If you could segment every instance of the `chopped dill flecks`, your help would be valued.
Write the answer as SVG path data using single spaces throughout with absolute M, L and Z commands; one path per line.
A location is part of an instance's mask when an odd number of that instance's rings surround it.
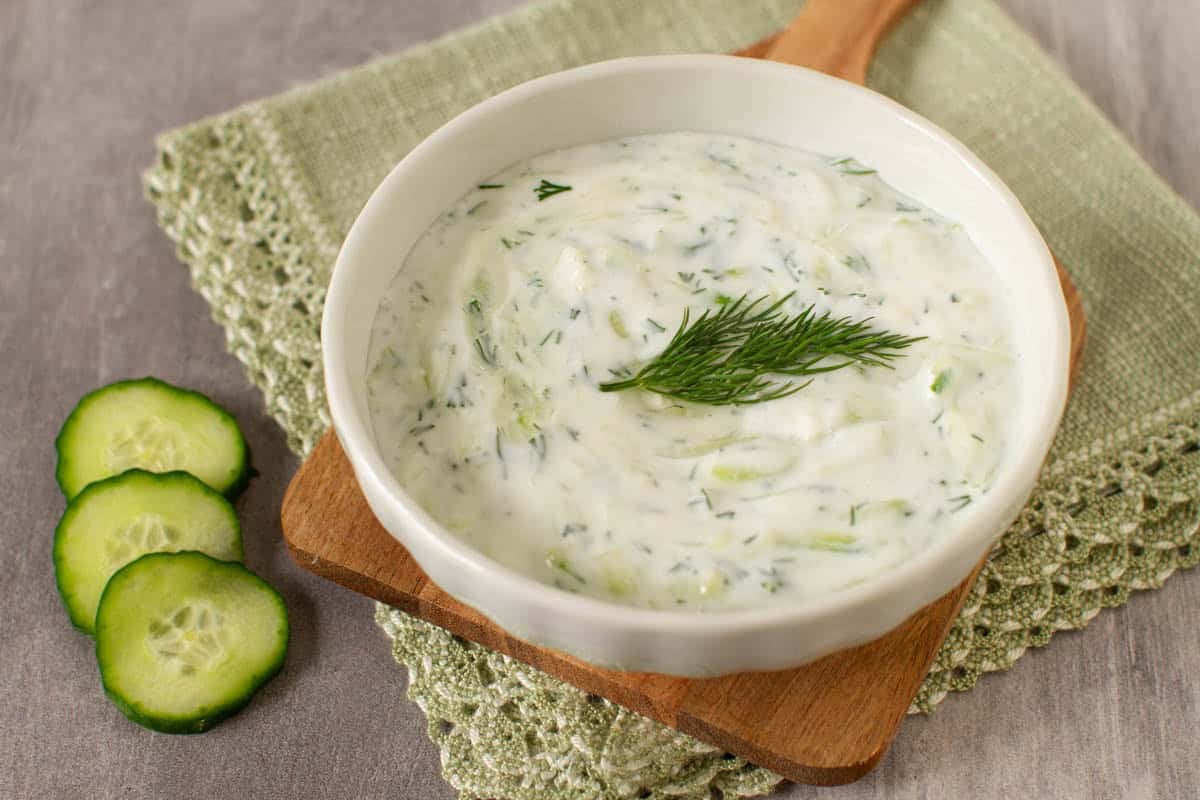
M 539 202 L 543 201 L 551 197 L 564 192 L 571 191 L 573 187 L 568 185 L 562 185 L 553 183 L 543 178 L 540 183 L 534 190 Z
M 861 254 L 855 254 L 845 257 L 842 261 L 844 265 L 861 274 L 871 272 L 870 262 Z
M 571 565 L 564 555 L 553 551 L 547 554 L 546 562 L 548 566 L 569 576 L 582 584 L 586 584 L 586 579 L 572 569 Z
M 830 162 L 830 166 L 839 168 L 839 172 L 849 175 L 864 175 L 875 174 L 877 170 L 862 165 L 854 159 L 850 157 L 845 157 Z
M 709 153 L 706 153 L 706 157 L 715 163 L 720 164 L 736 172 L 743 172 L 736 163 L 729 159 Z
M 538 456 L 541 461 L 545 460 L 547 449 L 547 444 L 545 434 L 540 432 L 535 436 L 530 438 L 528 442 Z
M 505 184 L 480 184 L 476 187 L 481 190 L 492 190 L 497 189 L 504 188 Z
M 474 343 L 477 351 L 483 361 L 490 366 L 495 366 L 495 362 L 496 348 L 493 346 L 490 351 L 484 345 L 479 338 L 475 338 Z
M 969 495 L 960 495 L 949 500 L 952 506 L 950 511 L 953 513 L 961 510 L 970 504 L 974 499 Z

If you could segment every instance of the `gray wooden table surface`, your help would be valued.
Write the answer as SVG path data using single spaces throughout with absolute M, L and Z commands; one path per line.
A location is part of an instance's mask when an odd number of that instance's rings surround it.
M 108 2 L 3 0 L 0 14 L 0 798 L 451 798 L 418 709 L 404 698 L 405 678 L 371 619 L 371 602 L 301 572 L 283 552 L 277 516 L 283 490 L 297 463 L 234 359 L 140 195 L 138 173 L 151 159 L 153 134 L 398 49 L 518 4 L 516 0 L 306 0 L 288 5 L 230 0 Z M 151 373 L 207 392 L 236 412 L 263 472 L 239 502 L 250 562 L 284 592 L 294 627 L 287 669 L 240 715 L 201 738 L 157 735 L 129 724 L 102 696 L 88 639 L 70 630 L 53 587 L 49 539 L 63 503 L 53 480 L 53 437 L 64 415 L 83 392 L 116 378 Z M 785 798 L 1200 797 L 1200 643 L 1193 611 L 1200 605 L 1200 573 L 1192 572 L 1097 618 L 1085 633 L 1060 634 L 1047 649 L 1027 655 L 1011 672 L 987 677 L 973 692 L 949 698 L 931 718 L 909 718 L 883 766 L 857 785 L 835 789 L 788 788 Z M 1191 204 L 1200 206 L 1200 0 L 1002 0 Z

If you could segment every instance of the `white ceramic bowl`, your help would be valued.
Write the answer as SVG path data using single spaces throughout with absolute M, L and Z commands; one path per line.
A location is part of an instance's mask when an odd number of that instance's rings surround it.
M 657 56 L 609 61 L 542 77 L 478 104 L 439 129 L 402 160 L 376 190 L 354 224 L 338 258 L 325 304 L 322 332 L 325 379 L 334 426 L 372 510 L 438 585 L 515 635 L 608 667 L 696 676 L 787 668 L 880 636 L 961 582 L 1015 517 L 1028 496 L 1058 424 L 1067 395 L 1069 322 L 1050 253 L 1016 198 L 980 160 L 942 130 L 877 93 L 803 68 L 726 56 Z M 445 208 L 479 182 L 510 164 L 554 149 L 630 135 L 683 130 L 739 135 L 826 154 L 849 154 L 878 169 L 883 180 L 962 224 L 1000 278 L 1010 301 L 1021 395 L 1014 430 L 1021 431 L 992 490 L 956 519 L 959 529 L 950 531 L 927 550 L 863 584 L 788 608 L 708 613 L 635 609 L 563 592 L 499 565 L 445 530 L 409 497 L 387 468 L 374 439 L 366 402 L 365 377 L 369 336 L 379 300 L 414 243 Z

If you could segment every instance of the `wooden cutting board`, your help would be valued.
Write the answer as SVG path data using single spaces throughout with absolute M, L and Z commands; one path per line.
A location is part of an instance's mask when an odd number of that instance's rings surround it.
M 512 637 L 474 609 L 455 600 L 429 580 L 406 550 L 376 521 L 358 487 L 349 463 L 332 431 L 323 437 L 291 482 L 282 506 L 283 537 L 293 558 L 303 568 L 536 667 L 552 675 L 802 783 L 829 785 L 852 782 L 870 771 L 884 755 L 983 563 L 955 590 L 917 612 L 898 628 L 874 642 L 834 654 L 799 668 L 778 672 L 737 674 L 714 679 L 687 679 L 655 674 L 619 672 L 595 667 L 571 656 Z M 740 54 L 805 64 L 862 83 L 874 48 L 889 26 L 915 0 L 809 0 L 802 14 L 788 30 Z M 1081 299 L 1066 273 L 1058 268 L 1071 318 L 1073 375 L 1077 366 L 1086 333 Z

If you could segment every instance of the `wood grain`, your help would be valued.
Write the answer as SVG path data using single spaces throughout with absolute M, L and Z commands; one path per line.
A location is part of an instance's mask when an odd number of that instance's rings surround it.
M 353 477 L 350 465 L 333 433 L 325 435 L 293 479 L 282 505 L 282 528 L 289 552 L 302 568 L 534 666 L 547 673 L 805 783 L 838 784 L 856 780 L 875 766 L 882 757 L 976 575 L 874 643 L 834 654 L 802 668 L 778 672 L 741 674 L 706 680 L 607 670 L 509 635 L 474 609 L 458 602 L 427 578 L 410 555 L 374 518 Z
M 294 477 L 283 500 L 281 518 L 284 539 L 294 560 L 307 570 L 536 667 L 549 674 L 709 742 L 802 783 L 830 785 L 855 781 L 874 768 L 886 751 L 982 564 L 953 591 L 926 607 L 890 633 L 869 644 L 836 653 L 798 669 L 768 673 L 749 673 L 704 680 L 602 669 L 568 655 L 511 636 L 474 609 L 459 602 L 431 582 L 409 554 L 375 519 L 360 491 L 335 434 L 326 434 Z M 1072 321 L 1072 374 L 1082 350 L 1085 325 L 1079 298 L 1065 273 L 1061 273 Z
M 832 785 L 855 781 L 874 768 L 886 751 L 984 562 L 960 585 L 881 638 L 795 669 L 768 673 L 746 673 L 702 680 L 604 669 L 510 635 L 474 609 L 459 602 L 430 581 L 410 555 L 374 518 L 353 477 L 352 469 L 334 434 L 328 433 L 321 440 L 290 484 L 282 509 L 282 527 L 289 552 L 304 568 L 511 657 L 802 783 Z M 879 40 L 914 0 L 811 0 L 784 32 L 739 54 L 808 65 L 861 84 Z M 1066 272 L 1058 268 L 1072 310 L 1073 360 L 1081 354 L 1084 337 L 1083 308 Z

